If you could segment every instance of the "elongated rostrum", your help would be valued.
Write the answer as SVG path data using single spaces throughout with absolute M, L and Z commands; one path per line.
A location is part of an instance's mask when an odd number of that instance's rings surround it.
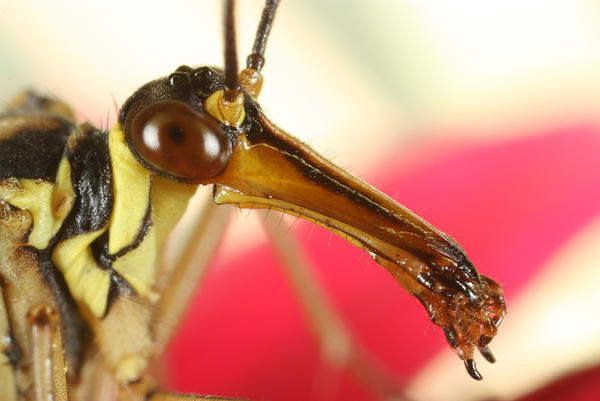
M 502 289 L 495 281 L 478 273 L 460 245 L 400 204 L 335 165 L 269 121 L 256 100 L 261 90 L 265 43 L 277 1 L 268 0 L 248 66 L 238 75 L 234 39 L 227 38 L 225 69 L 181 66 L 169 75 L 143 85 L 122 106 L 117 123 L 108 132 L 86 124 L 76 125 L 71 108 L 58 100 L 27 92 L 15 99 L 0 117 L 0 274 L 7 324 L 0 324 L 1 335 L 8 340 L 4 352 L 9 363 L 3 375 L 12 374 L 20 392 L 36 380 L 27 373 L 34 350 L 30 345 L 29 327 L 57 315 L 69 379 L 76 380 L 89 350 L 94 348 L 117 383 L 136 383 L 144 376 L 152 350 L 152 309 L 162 295 L 156 290 L 163 243 L 199 185 L 214 185 L 213 196 L 216 204 L 233 204 L 243 208 L 270 208 L 301 217 L 329 229 L 363 248 L 424 306 L 432 321 L 443 329 L 447 339 L 474 379 L 482 379 L 473 360 L 475 348 L 490 362 L 495 361 L 488 347 L 506 313 Z M 233 11 L 226 12 L 226 33 L 232 32 Z M 122 330 L 126 321 L 128 335 L 115 337 L 115 331 Z M 32 310 L 38 311 L 45 319 L 32 319 Z M 53 313 L 35 307 L 41 302 Z M 37 292 L 36 296 L 24 297 L 23 292 Z

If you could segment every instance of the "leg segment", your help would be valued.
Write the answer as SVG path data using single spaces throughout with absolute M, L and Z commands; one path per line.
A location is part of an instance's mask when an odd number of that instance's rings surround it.
M 166 286 L 161 292 L 161 297 L 157 305 L 156 311 L 152 319 L 153 330 L 155 338 L 155 353 L 160 354 L 178 326 L 184 314 L 189 301 L 207 270 L 209 261 L 221 238 L 232 211 L 232 207 L 218 206 L 210 199 L 194 225 L 194 229 L 190 234 L 181 254 L 177 261 Z
M 305 312 L 305 316 L 321 345 L 325 360 L 339 369 L 347 368 L 359 381 L 382 399 L 389 400 L 405 400 L 401 384 L 356 342 L 342 320 L 329 301 L 323 289 L 319 285 L 317 279 L 312 273 L 310 262 L 302 256 L 301 247 L 286 230 L 281 224 L 281 219 L 276 213 L 265 214 L 264 223 L 265 227 L 282 261 L 282 265 Z
M 3 399 L 7 401 L 17 401 L 17 394 L 16 381 L 14 369 L 14 363 L 9 356 L 14 353 L 13 349 L 15 349 L 16 345 L 11 334 L 10 325 L 7 314 L 2 288 L 0 287 L 0 370 L 0 394 L 2 394 Z
M 203 396 L 184 394 L 169 393 L 161 392 L 157 392 L 150 396 L 149 401 L 244 401 L 240 399 L 227 398 L 208 396 Z
M 38 305 L 30 310 L 27 316 L 27 324 L 29 331 L 33 388 L 33 400 L 38 401 L 54 400 L 59 401 L 69 401 L 62 341 L 59 324 L 59 314 L 47 305 Z
M 8 384 L 13 375 L 13 387 L 16 383 L 17 399 L 67 401 L 68 397 L 65 355 L 62 327 L 55 294 L 42 273 L 39 256 L 33 249 L 24 245 L 26 236 L 32 225 L 32 219 L 30 214 L 0 201 L 0 271 L 1 302 L 3 311 L 0 311 L 0 330 L 4 347 L 8 347 L 9 362 L 2 365 L 1 369 L 10 368 L 13 372 L 2 373 L 0 380 L 1 385 L 0 390 L 12 391 L 12 386 Z M 11 400 L 11 396 L 4 392 L 0 392 L 0 398 Z
M 164 287 L 159 289 L 161 296 L 158 302 L 152 309 L 153 313 L 150 319 L 150 324 L 154 339 L 153 346 L 153 354 L 158 355 L 162 352 L 180 322 L 189 301 L 200 281 L 207 270 L 209 260 L 221 237 L 232 211 L 230 207 L 217 206 L 210 200 L 194 225 L 194 228 L 190 234 L 181 254 L 170 273 Z M 155 384 L 151 377 L 146 375 L 136 382 L 118 384 L 119 400 L 128 401 L 202 401 L 241 400 L 235 399 L 181 394 L 159 391 L 155 391 Z

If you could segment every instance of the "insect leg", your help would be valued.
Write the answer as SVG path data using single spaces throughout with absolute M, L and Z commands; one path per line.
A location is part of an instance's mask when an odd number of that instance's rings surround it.
M 237 398 L 229 398 L 210 396 L 206 396 L 190 394 L 186 394 L 158 391 L 154 390 L 154 381 L 147 375 L 140 380 L 134 383 L 121 385 L 119 388 L 119 395 L 118 399 L 121 401 L 245 401 Z
M 38 401 L 46 400 L 65 401 L 69 400 L 67 385 L 63 346 L 59 323 L 59 315 L 54 309 L 44 304 L 40 304 L 31 309 L 27 315 L 27 320 L 32 351 L 31 356 L 32 375 L 34 392 L 34 400 Z
M 4 300 L 3 290 L 0 285 L 0 338 L 2 339 L 0 343 L 0 393 L 6 401 L 17 401 L 17 391 L 15 379 L 14 363 L 9 356 L 14 345 L 10 331 L 10 325 L 7 314 L 6 307 Z
M 68 400 L 67 381 L 67 364 L 72 375 L 70 379 L 76 380 L 77 370 L 77 333 L 69 333 L 64 326 L 65 321 L 73 323 L 68 316 L 69 310 L 65 307 L 67 300 L 59 298 L 52 274 L 45 275 L 49 270 L 39 252 L 28 246 L 24 246 L 24 238 L 30 231 L 32 224 L 31 214 L 8 204 L 0 202 L 0 236 L 3 245 L 0 249 L 0 281 L 6 315 L 10 324 L 10 337 L 2 336 L 1 341 L 13 343 L 9 358 L 15 373 L 19 396 L 26 399 L 64 401 Z M 0 398 L 4 399 L 4 394 L 0 392 Z
M 156 311 L 152 318 L 152 327 L 155 339 L 154 348 L 155 354 L 160 354 L 170 339 L 180 323 L 190 299 L 207 270 L 210 259 L 224 231 L 224 230 L 233 208 L 218 206 L 210 199 L 195 223 L 194 231 L 190 234 L 181 254 L 174 267 L 165 288 L 161 292 L 161 297 L 157 305 Z
M 243 401 L 240 399 L 226 398 L 210 396 L 203 396 L 187 394 L 179 394 L 173 393 L 157 392 L 149 397 L 148 401 Z
M 321 345 L 325 360 L 332 364 L 338 369 L 347 368 L 356 378 L 360 382 L 369 389 L 381 399 L 405 400 L 401 384 L 369 355 L 355 340 L 341 318 L 332 305 L 325 292 L 312 272 L 311 264 L 302 254 L 301 247 L 280 223 L 279 216 L 265 214 L 264 225 L 278 254 L 282 261 L 281 265 L 287 275 L 300 302 L 309 324 L 313 330 Z
M 73 398 L 77 400 L 94 401 L 116 400 L 118 391 L 117 384 L 106 368 L 104 363 L 97 349 L 92 352 L 90 352 L 84 363 L 80 377 L 80 383 Z

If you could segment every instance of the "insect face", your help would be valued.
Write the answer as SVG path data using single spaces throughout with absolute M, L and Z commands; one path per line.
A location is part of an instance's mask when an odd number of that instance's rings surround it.
M 154 81 L 139 89 L 125 104 L 121 111 L 120 118 L 128 145 L 141 163 L 161 175 L 190 182 L 196 182 L 216 176 L 225 168 L 231 155 L 233 138 L 235 134 L 230 127 L 222 125 L 204 110 L 204 104 L 209 95 L 223 88 L 222 76 L 209 67 L 202 67 L 195 70 L 188 67 L 180 67 L 174 73 L 163 79 Z

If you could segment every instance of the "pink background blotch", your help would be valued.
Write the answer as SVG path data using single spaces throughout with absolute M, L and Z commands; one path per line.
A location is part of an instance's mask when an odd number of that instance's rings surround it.
M 389 160 L 372 178 L 379 188 L 457 239 L 467 251 L 481 273 L 494 278 L 504 286 L 510 315 L 510 301 L 539 271 L 558 248 L 600 212 L 600 127 L 590 124 L 575 124 L 541 132 L 536 132 L 490 143 L 446 143 L 440 152 L 438 143 L 427 143 L 416 153 L 428 156 L 397 171 L 395 160 Z M 217 268 L 212 269 L 193 302 L 190 313 L 169 351 L 174 390 L 243 397 L 259 400 L 305 400 L 309 399 L 368 400 L 374 396 L 345 373 L 322 364 L 316 340 L 312 336 L 284 273 L 276 265 L 278 261 L 272 249 L 263 246 L 224 266 L 217 260 Z M 373 263 L 362 251 L 346 245 L 343 239 L 331 239 L 328 231 L 302 223 L 295 234 L 317 269 L 316 274 L 351 331 L 401 381 L 410 379 L 428 359 L 447 346 L 441 331 L 430 322 L 421 305 L 402 290 L 386 271 Z M 457 369 L 463 368 L 457 358 Z

